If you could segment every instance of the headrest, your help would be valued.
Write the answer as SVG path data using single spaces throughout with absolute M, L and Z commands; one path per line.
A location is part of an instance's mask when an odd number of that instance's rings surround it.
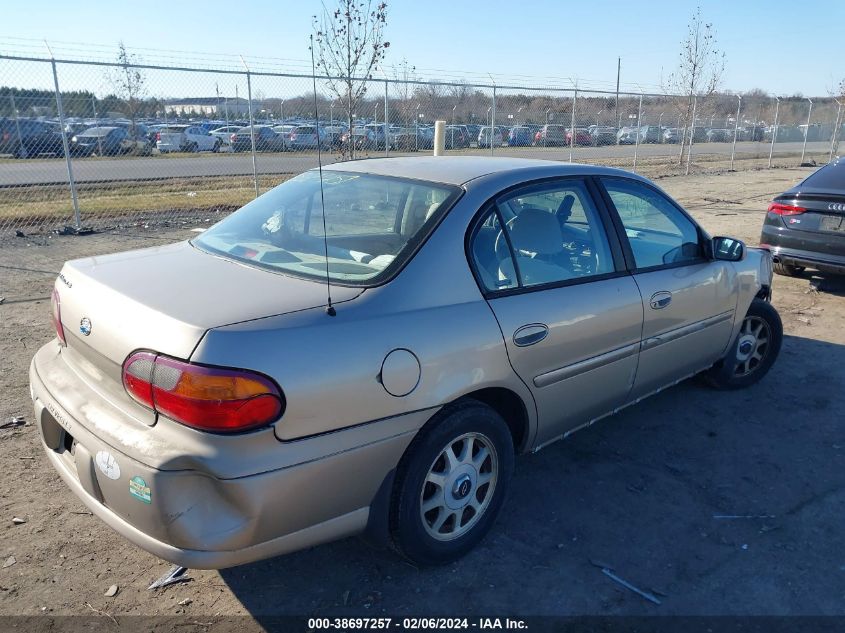
M 559 253 L 562 249 L 563 238 L 559 222 L 554 215 L 541 209 L 525 208 L 513 221 L 510 236 L 514 249 L 518 251 L 525 251 L 542 255 Z

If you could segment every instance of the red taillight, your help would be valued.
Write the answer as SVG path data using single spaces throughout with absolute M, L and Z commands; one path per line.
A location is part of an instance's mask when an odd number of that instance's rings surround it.
M 61 318 L 60 300 L 58 291 L 54 288 L 51 294 L 51 320 L 55 330 L 58 339 L 61 345 L 66 346 L 66 341 Z
M 807 211 L 807 209 L 802 207 L 775 202 L 772 202 L 768 208 L 768 212 L 784 216 L 798 215 Z
M 200 430 L 218 432 L 236 432 L 254 429 L 269 424 L 279 418 L 283 411 L 283 397 L 277 386 L 265 376 L 248 371 L 196 365 L 151 352 L 137 352 L 128 357 L 123 366 L 123 383 L 128 393 L 141 404 L 180 423 Z
M 291 133 L 289 137 L 291 141 L 296 140 L 297 136 L 297 134 L 295 133 Z
M 230 137 L 230 141 L 235 142 L 237 139 L 237 134 L 233 133 Z
M 157 132 L 155 136 L 156 142 L 160 141 L 161 137 L 161 136 L 160 132 Z

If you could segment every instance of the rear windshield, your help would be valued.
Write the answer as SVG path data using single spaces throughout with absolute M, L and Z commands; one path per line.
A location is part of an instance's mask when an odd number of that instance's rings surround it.
M 459 188 L 440 184 L 356 173 L 328 171 L 323 174 L 323 192 L 328 255 L 328 273 L 333 283 L 348 285 L 374 285 L 388 278 L 401 268 L 459 194 Z M 327 262 L 325 249 L 319 173 L 309 171 L 282 184 L 251 202 L 192 241 L 199 248 L 252 265 L 295 276 L 318 279 L 325 279 Z
M 297 133 L 302 134 L 314 134 L 315 132 L 315 128 L 313 127 L 305 126 L 301 126 L 297 128 L 296 129 Z
M 840 193 L 845 192 L 845 160 L 837 159 L 835 161 L 821 168 L 808 177 L 802 184 L 813 188 L 822 189 L 829 189 Z

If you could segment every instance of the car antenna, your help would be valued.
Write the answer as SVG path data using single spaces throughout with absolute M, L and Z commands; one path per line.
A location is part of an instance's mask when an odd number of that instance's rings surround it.
M 319 178 L 320 182 L 320 188 L 321 210 L 324 235 L 324 249 L 326 269 L 327 302 L 326 313 L 330 316 L 336 316 L 336 311 L 332 304 L 329 268 L 328 248 L 323 181 L 321 153 L 321 149 L 320 126 L 318 108 L 316 79 L 315 64 L 314 60 L 313 33 L 310 36 L 310 47 L 312 67 L 312 75 L 314 94 L 314 106 L 316 129 L 316 138 Z

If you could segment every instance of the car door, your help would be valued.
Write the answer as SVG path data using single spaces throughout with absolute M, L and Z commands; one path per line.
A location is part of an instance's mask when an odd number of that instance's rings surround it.
M 535 184 L 502 195 L 486 209 L 476 224 L 471 239 L 470 251 L 475 273 L 501 329 L 512 367 L 535 396 L 539 423 L 536 445 L 543 444 L 616 408 L 626 401 L 635 377 L 644 308 L 636 284 L 625 269 L 622 251 L 605 210 L 594 202 L 592 184 L 581 178 L 566 178 Z
M 732 263 L 709 258 L 705 246 L 707 236 L 685 212 L 666 195 L 648 183 L 634 179 L 602 177 L 601 181 L 607 201 L 613 212 L 624 250 L 643 300 L 644 318 L 639 363 L 631 399 L 637 399 L 708 367 L 723 355 L 730 340 L 738 296 L 737 278 Z

